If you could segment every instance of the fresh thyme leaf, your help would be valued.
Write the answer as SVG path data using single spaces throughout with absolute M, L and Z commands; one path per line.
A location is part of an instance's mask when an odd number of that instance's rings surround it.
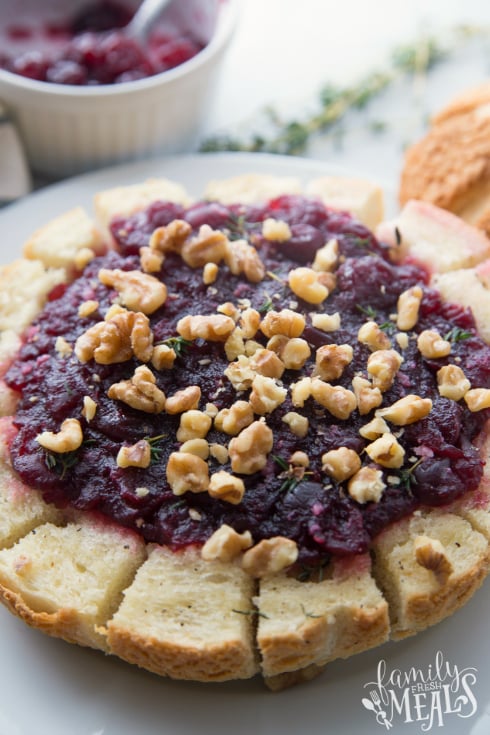
M 415 469 L 423 462 L 423 458 L 421 458 L 408 468 L 401 470 L 398 475 L 400 479 L 400 485 L 404 487 L 408 490 L 410 490 L 412 485 L 416 483 L 416 479 L 414 475 Z
M 368 248 L 371 244 L 371 239 L 368 237 L 363 238 L 359 237 L 352 237 L 354 238 L 350 238 L 350 242 L 355 246 Z
M 280 488 L 280 492 L 286 493 L 294 490 L 297 486 L 299 482 L 299 479 L 293 475 L 291 475 L 285 479 Z
M 320 615 L 318 615 L 307 611 L 303 604 L 301 604 L 301 608 L 305 617 L 311 618 L 313 619 L 317 619 L 323 617 Z
M 251 610 L 246 610 L 232 609 L 232 612 L 243 615 L 250 616 L 256 615 L 262 617 L 266 619 L 268 619 L 268 615 L 258 610 L 253 609 Z
M 379 328 L 384 331 L 389 333 L 395 330 L 396 328 L 396 324 L 390 320 L 388 320 L 379 325 Z
M 282 470 L 287 471 L 289 470 L 289 466 L 288 462 L 281 457 L 276 455 L 271 455 L 272 459 L 277 463 Z
M 48 469 L 53 471 L 58 475 L 60 480 L 63 480 L 68 470 L 72 468 L 78 461 L 78 450 L 64 453 L 58 453 L 47 451 L 45 451 L 45 463 Z
M 455 327 L 448 331 L 444 337 L 444 340 L 452 342 L 457 342 L 465 340 L 470 338 L 474 335 L 472 332 L 464 330 L 458 327 Z
M 164 448 L 156 444 L 166 438 L 167 438 L 168 434 L 161 434 L 152 437 L 146 436 L 144 438 L 150 445 L 150 460 L 152 463 L 160 459 L 163 449 Z
M 185 353 L 187 348 L 192 344 L 191 341 L 187 340 L 180 336 L 167 338 L 158 344 L 166 345 L 174 350 L 177 357 L 182 357 Z
M 365 307 L 360 304 L 356 304 L 355 306 L 357 310 L 369 317 L 369 319 L 374 320 L 376 319 L 377 313 L 375 309 L 373 307 L 369 306 Z
M 267 295 L 265 300 L 263 304 L 259 307 L 257 309 L 258 312 L 262 314 L 262 313 L 266 313 L 272 309 L 273 307 L 273 303 L 271 298 Z

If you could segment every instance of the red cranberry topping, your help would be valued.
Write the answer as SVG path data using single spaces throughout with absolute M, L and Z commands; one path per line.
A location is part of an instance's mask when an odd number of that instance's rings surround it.
M 250 530 L 255 541 L 280 534 L 294 539 L 299 546 L 299 563 L 307 566 L 325 563 L 332 555 L 343 556 L 367 551 L 372 536 L 420 506 L 440 506 L 479 486 L 483 465 L 472 443 L 484 427 L 490 411 L 470 412 L 465 405 L 439 396 L 435 372 L 450 359 L 423 359 L 414 339 L 409 339 L 396 381 L 384 395 L 384 406 L 412 393 L 433 399 L 433 409 L 427 417 L 403 428 L 399 440 L 407 452 L 401 469 L 381 469 L 386 487 L 379 502 L 358 503 L 349 495 L 344 484 L 330 479 L 322 469 L 321 455 L 342 446 L 356 451 L 364 465 L 369 463 L 359 429 L 374 416 L 353 412 L 348 421 L 335 418 L 309 398 L 302 409 L 293 406 L 289 389 L 285 402 L 265 418 L 274 435 L 274 445 L 263 470 L 243 478 L 246 489 L 242 503 L 235 506 L 202 493 L 175 496 L 166 481 L 165 468 L 169 455 L 181 446 L 175 439 L 179 416 L 145 414 L 107 396 L 109 386 L 132 375 L 138 363 L 135 359 L 109 366 L 59 357 L 54 346 L 59 335 L 73 345 L 78 336 L 103 318 L 115 294 L 96 278 L 100 268 L 131 270 L 139 267 L 138 248 L 147 244 L 154 229 L 177 219 L 187 219 L 196 233 L 204 222 L 225 231 L 229 238 L 246 238 L 256 246 L 267 270 L 275 276 L 254 285 L 220 265 L 217 279 L 210 288 L 203 283 L 202 270 L 189 268 L 176 253 L 167 254 L 158 277 L 167 284 L 169 295 L 165 304 L 150 317 L 155 342 L 176 339 L 176 322 L 185 314 L 212 314 L 222 302 L 246 299 L 258 310 L 289 308 L 293 296 L 287 284 L 287 273 L 299 263 L 310 263 L 317 247 L 335 236 L 339 244 L 341 258 L 336 287 L 322 306 L 315 307 L 298 299 L 296 310 L 306 315 L 307 326 L 303 334 L 314 354 L 301 371 L 286 370 L 281 379 L 285 388 L 313 371 L 315 350 L 331 342 L 352 344 L 355 356 L 336 383 L 348 389 L 355 374 L 365 374 L 369 349 L 356 339 L 362 323 L 373 318 L 392 339 L 397 331 L 392 319 L 400 293 L 412 285 L 425 283 L 426 273 L 412 264 L 394 265 L 387 259 L 383 245 L 348 215 L 328 211 L 318 202 L 297 197 L 282 197 L 262 207 L 230 206 L 200 202 L 188 208 L 162 201 L 128 218 L 114 220 L 111 229 L 120 249 L 92 262 L 72 285 L 53 293 L 45 308 L 27 334 L 18 358 L 7 373 L 6 382 L 21 393 L 15 424 L 19 430 L 10 450 L 14 467 L 25 482 L 40 489 L 48 502 L 98 511 L 141 533 L 146 540 L 178 547 L 203 542 L 224 522 L 239 531 Z M 470 311 L 442 303 L 437 292 L 425 286 L 419 319 L 410 337 L 425 329 L 436 329 L 452 342 L 451 362 L 456 360 L 474 387 L 490 386 L 490 349 L 476 333 Z M 198 340 L 181 346 L 174 370 L 154 371 L 158 386 L 168 395 L 191 384 L 202 387 L 201 409 L 210 401 L 221 409 L 242 398 L 223 374 L 228 362 L 222 344 Z M 67 417 L 80 418 L 85 439 L 80 449 L 66 456 L 47 453 L 35 440 L 42 430 L 56 431 Z M 114 460 L 122 443 L 129 444 L 152 437 L 154 457 L 148 469 L 119 468 Z M 279 215 L 295 228 L 307 235 L 294 245 L 264 240 L 261 221 Z M 341 312 L 341 328 L 332 334 L 313 328 L 308 318 L 312 311 Z M 281 419 L 293 409 L 308 417 L 309 431 L 303 440 L 294 435 Z M 295 451 L 306 452 L 310 460 L 307 474 L 299 479 L 289 471 L 288 460 Z M 83 396 L 90 395 L 98 405 L 95 417 L 88 423 L 81 414 Z M 81 301 L 98 300 L 98 310 L 84 319 L 77 314 Z M 230 438 L 212 427 L 206 439 L 224 445 Z M 210 472 L 231 468 L 209 459 Z M 199 513 L 199 522 L 188 514 L 191 508 Z M 267 340 L 259 331 L 255 338 L 265 345 Z M 136 491 L 148 487 L 148 495 Z

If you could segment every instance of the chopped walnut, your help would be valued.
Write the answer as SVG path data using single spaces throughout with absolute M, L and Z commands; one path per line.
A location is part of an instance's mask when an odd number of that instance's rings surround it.
M 210 285 L 215 282 L 218 276 L 219 270 L 218 265 L 215 263 L 209 262 L 204 265 L 203 272 L 203 283 L 206 285 Z
M 347 344 L 338 345 L 336 344 L 322 345 L 316 352 L 316 365 L 313 373 L 313 377 L 318 377 L 326 381 L 335 380 L 341 377 L 345 368 L 353 360 L 353 350 L 351 346 Z
M 175 350 L 167 345 L 162 344 L 154 346 L 151 358 L 151 363 L 158 371 L 172 369 L 177 356 Z
M 184 262 L 192 268 L 202 267 L 209 263 L 219 264 L 223 261 L 227 252 L 228 244 L 228 239 L 221 231 L 212 229 L 208 224 L 203 224 L 200 228 L 198 234 L 194 237 L 185 241 L 181 250 L 181 255 Z
M 224 562 L 229 562 L 236 558 L 245 550 L 250 548 L 253 543 L 252 536 L 248 530 L 240 534 L 224 523 L 204 544 L 201 551 L 201 557 L 206 561 L 218 560 Z
M 194 439 L 189 439 L 184 442 L 179 449 L 180 453 L 181 452 L 192 454 L 197 456 L 204 460 L 208 459 L 210 455 L 210 447 L 206 439 L 202 438 L 192 438 Z
M 292 235 L 290 228 L 287 222 L 281 220 L 277 220 L 273 218 L 267 218 L 263 221 L 262 228 L 262 234 L 267 240 L 281 242 L 291 239 Z
M 290 271 L 288 277 L 288 282 L 291 289 L 298 297 L 307 302 L 316 305 L 322 303 L 329 296 L 329 289 L 322 283 L 320 274 L 311 268 L 305 267 L 299 267 Z
M 405 451 L 399 443 L 394 435 L 390 433 L 385 433 L 365 447 L 365 451 L 372 460 L 383 467 L 392 468 L 397 468 L 401 467 L 404 461 Z
M 225 352 L 227 358 L 230 362 L 236 359 L 240 355 L 245 355 L 245 344 L 241 328 L 235 328 L 227 339 L 224 344 Z
M 356 397 L 358 408 L 360 415 L 364 415 L 370 412 L 373 408 L 377 408 L 381 404 L 383 399 L 381 391 L 378 387 L 374 388 L 369 380 L 366 379 L 359 376 L 355 376 L 352 381 L 353 390 Z
M 441 396 L 457 401 L 462 399 L 471 387 L 471 383 L 466 377 L 464 371 L 458 366 L 450 364 L 442 367 L 438 370 L 437 375 L 438 389 Z
M 368 374 L 372 377 L 373 387 L 378 388 L 381 392 L 385 392 L 392 386 L 399 369 L 403 361 L 403 357 L 396 351 L 392 349 L 388 350 L 379 350 L 371 354 L 368 359 L 367 366 Z
M 432 403 L 431 399 L 421 397 L 413 394 L 409 394 L 395 402 L 391 406 L 377 410 L 376 415 L 381 417 L 399 426 L 405 426 L 425 418 L 430 412 L 432 408 Z
M 348 491 L 350 496 L 357 502 L 363 504 L 369 502 L 379 502 L 386 486 L 382 478 L 382 471 L 369 467 L 363 467 L 351 477 L 348 483 Z
M 359 430 L 360 435 L 365 438 L 370 440 L 374 440 L 386 433 L 390 433 L 390 429 L 388 425 L 384 420 L 384 419 L 376 415 L 371 421 L 361 427 Z
M 251 365 L 251 358 L 247 357 L 243 355 L 239 355 L 236 361 L 230 363 L 224 372 L 224 374 L 232 384 L 236 391 L 240 392 L 246 390 L 251 387 L 253 380 L 256 376 L 256 372 Z
M 290 385 L 292 402 L 295 407 L 303 407 L 305 402 L 312 396 L 312 379 L 309 377 L 305 377 Z
M 358 341 L 367 346 L 372 352 L 383 349 L 391 349 L 391 341 L 387 335 L 383 331 L 375 321 L 368 321 L 362 325 L 358 332 Z
M 468 407 L 471 412 L 477 412 L 490 407 L 490 389 L 480 388 L 468 390 L 465 394 L 464 399 Z
M 148 246 L 144 246 L 140 248 L 140 262 L 141 270 L 145 273 L 155 273 L 161 270 L 164 260 L 164 254 Z
M 178 391 L 167 399 L 165 406 L 166 413 L 173 415 L 198 408 L 198 406 L 201 395 L 201 388 L 197 386 L 190 386 Z
M 232 318 L 235 323 L 237 322 L 240 315 L 240 312 L 233 302 L 226 302 L 221 304 L 216 308 L 219 313 Z
M 110 386 L 107 392 L 109 398 L 122 401 L 133 408 L 148 413 L 160 413 L 166 408 L 166 400 L 164 392 L 160 390 L 156 384 L 156 380 L 155 376 L 149 368 L 145 366 L 140 366 L 134 370 L 133 376 L 128 380 L 121 381 Z
M 397 328 L 404 331 L 411 330 L 417 324 L 419 313 L 420 304 L 423 297 L 423 291 L 421 287 L 417 286 L 408 289 L 399 295 L 397 306 Z
M 226 264 L 234 275 L 240 275 L 242 272 L 251 283 L 257 283 L 263 280 L 266 271 L 263 263 L 255 248 L 248 244 L 247 240 L 235 240 L 228 243 L 227 250 L 224 259 Z
M 94 259 L 96 255 L 95 251 L 91 248 L 87 247 L 84 247 L 77 251 L 74 260 L 74 264 L 77 270 L 81 271 Z
M 273 432 L 262 419 L 254 422 L 243 430 L 239 435 L 231 440 L 228 448 L 232 471 L 241 474 L 250 475 L 264 468 L 267 462 L 267 456 L 271 450 L 273 445 Z
M 79 448 L 83 441 L 83 435 L 80 423 L 77 419 L 71 418 L 64 420 L 61 425 L 60 431 L 56 432 L 44 431 L 36 436 L 36 440 L 43 448 L 53 452 L 62 454 L 73 451 Z
M 75 346 L 75 353 L 80 362 L 84 363 L 93 358 L 99 364 L 112 364 L 126 361 L 135 356 L 142 362 L 146 362 L 150 360 L 153 350 L 153 338 L 148 317 L 142 313 L 122 310 L 110 318 L 96 324 L 91 327 L 77 339 Z
M 82 415 L 89 423 L 95 417 L 97 408 L 97 404 L 89 395 L 84 395 L 83 402 Z
M 289 309 L 284 309 L 279 312 L 272 310 L 267 313 L 260 324 L 260 329 L 266 337 L 270 338 L 276 335 L 283 335 L 287 337 L 300 337 L 304 330 L 305 326 L 305 319 L 303 315 Z
M 198 339 L 202 339 L 215 342 L 225 342 L 231 334 L 235 328 L 235 323 L 232 318 L 219 314 L 214 314 L 210 315 L 188 315 L 180 319 L 177 324 L 176 330 L 184 339 L 192 341 Z
M 209 446 L 210 456 L 214 459 L 220 464 L 225 464 L 228 460 L 229 456 L 227 447 L 217 443 L 214 443 Z
M 307 341 L 301 338 L 289 338 L 282 335 L 275 335 L 269 341 L 267 347 L 276 353 L 282 362 L 285 369 L 300 370 L 305 364 L 311 355 L 311 350 Z
M 82 318 L 89 316 L 98 310 L 99 306 L 99 302 L 96 300 L 88 300 L 81 303 L 78 309 L 78 315 Z
M 451 351 L 451 343 L 448 341 L 443 339 L 437 331 L 433 330 L 425 330 L 419 334 L 417 341 L 417 346 L 423 357 L 430 359 L 435 359 L 449 355 Z
M 119 468 L 124 468 L 133 467 L 146 468 L 151 464 L 151 446 L 148 441 L 143 439 L 130 446 L 122 446 L 119 450 L 116 461 Z
M 419 535 L 414 540 L 414 548 L 416 561 L 421 566 L 432 572 L 440 584 L 445 584 L 448 578 L 453 571 L 453 567 L 448 557 L 447 552 L 443 544 L 438 539 L 434 539 L 425 535 Z
M 341 447 L 323 454 L 322 459 L 322 469 L 337 482 L 342 482 L 350 477 L 360 469 L 361 465 L 361 461 L 357 453 L 353 450 L 346 447 Z
M 334 386 L 316 377 L 311 379 L 311 392 L 313 397 L 318 403 L 324 407 L 335 417 L 343 420 L 347 419 L 356 408 L 357 404 L 355 394 L 351 391 L 346 389 L 341 386 Z
M 153 313 L 166 302 L 167 290 L 165 285 L 155 277 L 137 270 L 129 271 L 101 269 L 98 274 L 99 280 L 105 285 L 116 289 L 120 295 L 123 305 L 129 309 L 149 315 Z
M 248 401 L 238 400 L 228 408 L 222 409 L 216 416 L 214 422 L 215 428 L 232 436 L 238 435 L 241 431 L 252 423 L 254 419 L 254 413 L 251 405 Z
M 221 470 L 211 475 L 208 491 L 209 495 L 214 498 L 220 500 L 236 505 L 242 501 L 245 490 L 245 486 L 243 480 L 223 470 Z
M 169 457 L 166 470 L 167 481 L 175 495 L 181 495 L 187 492 L 198 493 L 207 491 L 209 486 L 209 472 L 207 463 L 199 457 L 190 453 L 180 452 L 173 452 Z
M 184 442 L 190 439 L 199 438 L 205 438 L 210 429 L 212 424 L 212 418 L 203 412 L 195 409 L 191 409 L 181 414 L 179 427 L 176 435 L 178 442 Z
M 312 326 L 315 328 L 325 332 L 331 332 L 336 331 L 340 329 L 341 323 L 341 318 L 339 313 L 335 312 L 334 314 L 319 314 L 313 313 L 311 316 Z
M 259 312 L 252 308 L 246 308 L 242 313 L 240 317 L 240 325 L 244 339 L 253 339 L 255 336 L 260 326 L 261 316 Z
M 409 337 L 407 333 L 403 332 L 399 332 L 395 334 L 395 339 L 398 345 L 401 349 L 407 349 L 409 345 Z
M 55 349 L 58 354 L 62 357 L 67 357 L 73 353 L 73 347 L 62 336 L 58 336 L 55 342 Z
M 307 435 L 309 426 L 309 422 L 307 417 L 303 416 L 296 412 L 288 412 L 283 416 L 282 421 L 288 425 L 292 433 L 296 436 L 303 438 Z
M 269 539 L 264 539 L 244 553 L 242 560 L 242 568 L 253 577 L 260 578 L 270 575 L 276 574 L 290 566 L 296 562 L 298 555 L 298 549 L 295 541 L 281 536 L 277 536 Z
M 337 239 L 330 239 L 324 246 L 317 250 L 312 266 L 315 271 L 326 272 L 333 271 L 337 266 L 339 258 L 339 247 Z
M 283 362 L 274 351 L 263 348 L 256 351 L 250 360 L 250 366 L 256 373 L 269 378 L 281 378 L 285 369 L 285 366 Z
M 185 241 L 192 232 L 192 228 L 190 224 L 183 220 L 176 219 L 172 221 L 167 225 L 155 229 L 151 236 L 149 243 L 150 249 L 165 254 L 171 252 L 180 253 Z
M 261 415 L 272 413 L 275 409 L 285 401 L 287 393 L 287 389 L 278 385 L 274 379 L 258 374 L 254 379 L 252 383 L 252 391 L 249 398 L 250 404 L 255 413 Z

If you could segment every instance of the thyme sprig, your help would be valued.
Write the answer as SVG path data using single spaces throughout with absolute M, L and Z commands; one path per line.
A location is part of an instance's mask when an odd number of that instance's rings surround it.
M 173 349 L 177 357 L 182 357 L 185 353 L 188 347 L 192 344 L 191 341 L 187 340 L 180 336 L 176 336 L 165 339 L 157 344 L 168 346 Z
M 45 463 L 48 469 L 53 471 L 58 475 L 60 480 L 64 479 L 67 473 L 78 461 L 78 449 L 73 451 L 64 453 L 56 453 L 49 451 L 45 451 Z
M 444 335 L 444 340 L 452 342 L 456 342 L 463 341 L 470 338 L 475 335 L 471 332 L 458 327 L 454 327 Z
M 151 436 L 145 436 L 144 439 L 146 441 L 150 444 L 150 458 L 151 464 L 159 460 L 163 451 L 163 447 L 157 445 L 164 439 L 169 435 L 164 433 L 159 435 Z
M 394 48 L 387 69 L 374 71 L 361 78 L 358 83 L 347 86 L 337 86 L 327 83 L 320 92 L 315 110 L 306 114 L 303 118 L 284 120 L 274 109 L 269 107 L 263 110 L 264 126 L 271 133 L 252 131 L 246 140 L 224 134 L 211 137 L 203 141 L 200 148 L 202 152 L 230 151 L 259 152 L 292 155 L 300 155 L 315 136 L 328 134 L 337 135 L 341 124 L 349 112 L 366 108 L 371 101 L 396 82 L 408 77 L 423 77 L 435 66 L 469 40 L 489 36 L 489 30 L 482 27 L 456 26 L 444 40 L 431 36 Z M 372 132 L 378 132 L 384 128 L 383 121 L 376 121 Z

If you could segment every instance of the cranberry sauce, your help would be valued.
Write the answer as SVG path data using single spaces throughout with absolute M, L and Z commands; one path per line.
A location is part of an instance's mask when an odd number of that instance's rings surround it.
M 204 47 L 198 41 L 185 34 L 170 33 L 157 28 L 151 33 L 145 46 L 125 35 L 120 29 L 131 20 L 132 14 L 126 7 L 112 0 L 98 0 L 82 9 L 76 16 L 62 25 L 49 24 L 41 27 L 14 26 L 6 30 L 11 49 L 19 42 L 19 53 L 0 53 L 0 66 L 11 72 L 36 80 L 69 85 L 103 85 L 137 80 L 174 68 L 195 56 Z M 24 50 L 28 42 L 32 41 L 32 49 Z
M 21 395 L 15 422 L 19 430 L 11 448 L 13 465 L 25 482 L 40 489 L 47 501 L 100 512 L 141 533 L 146 540 L 178 547 L 203 542 L 224 522 L 239 531 L 250 530 L 255 542 L 279 534 L 297 541 L 300 563 L 306 566 L 322 563 L 332 555 L 347 555 L 367 551 L 371 538 L 386 526 L 421 506 L 440 506 L 479 486 L 483 465 L 471 442 L 482 429 L 489 411 L 470 413 L 463 400 L 457 402 L 439 395 L 435 373 L 443 364 L 457 363 L 475 388 L 490 386 L 490 349 L 476 333 L 470 311 L 441 303 L 438 294 L 426 285 L 426 273 L 414 264 L 392 265 L 384 246 L 347 214 L 328 211 L 318 202 L 285 195 L 261 207 L 231 206 L 200 202 L 186 210 L 167 202 L 155 203 L 144 212 L 113 222 L 112 231 L 120 249 L 90 263 L 82 275 L 62 292 L 58 289 L 27 333 L 20 354 L 5 378 Z M 286 370 L 281 379 L 285 388 L 314 371 L 316 349 L 326 344 L 351 344 L 354 358 L 335 383 L 350 389 L 354 375 L 367 376 L 368 347 L 357 340 L 358 329 L 367 320 L 375 320 L 404 359 L 392 387 L 383 394 L 383 407 L 411 393 L 432 399 L 434 405 L 428 416 L 406 427 L 392 427 L 405 451 L 404 463 L 399 469 L 385 469 L 370 462 L 359 428 L 373 418 L 374 411 L 361 417 L 356 409 L 347 420 L 337 419 L 311 397 L 302 408 L 293 406 L 289 389 L 285 402 L 264 418 L 274 434 L 274 445 L 264 470 L 243 478 L 247 491 L 238 505 L 211 498 L 206 492 L 174 495 L 166 480 L 166 464 L 170 454 L 180 448 L 176 436 L 180 416 L 143 413 L 107 396 L 108 388 L 117 381 L 130 378 L 138 364 L 135 358 L 119 364 L 80 363 L 73 353 L 63 357 L 54 347 L 60 335 L 70 344 L 102 318 L 118 294 L 98 281 L 99 268 L 131 270 L 139 267 L 138 248 L 147 244 L 152 230 L 183 216 L 196 232 L 204 222 L 225 231 L 230 239 L 246 238 L 256 246 L 268 274 L 256 285 L 220 265 L 217 279 L 210 287 L 203 284 L 202 268 L 190 269 L 175 252 L 166 256 L 158 277 L 168 286 L 167 302 L 150 317 L 155 343 L 167 342 L 179 353 L 173 368 L 155 372 L 157 384 L 167 396 L 186 386 L 199 385 L 202 393 L 199 409 L 212 402 L 219 410 L 249 396 L 249 390 L 238 394 L 224 373 L 229 363 L 222 344 L 199 339 L 188 344 L 177 337 L 176 322 L 185 314 L 212 314 L 226 301 L 240 308 L 250 305 L 265 315 L 269 309 L 291 308 L 306 315 L 304 337 L 313 353 L 301 370 Z M 338 240 L 340 255 L 336 288 L 318 308 L 297 298 L 288 286 L 287 273 L 300 264 L 310 264 L 317 248 L 333 238 Z M 322 469 L 322 454 L 340 447 L 354 449 L 364 464 L 382 471 L 385 488 L 379 502 L 358 503 L 348 494 L 345 483 L 334 482 Z M 42 430 L 57 431 L 65 418 L 79 418 L 83 431 L 83 445 L 75 452 L 56 455 L 44 450 L 35 439 Z M 399 294 L 416 283 L 424 290 L 417 325 L 409 333 L 406 348 L 399 347 L 394 320 Z M 147 469 L 119 467 L 115 461 L 119 448 L 147 437 L 152 444 L 152 462 Z M 452 342 L 450 356 L 426 360 L 417 349 L 416 333 L 433 328 Z M 267 241 L 262 233 L 262 222 L 269 216 L 289 223 L 292 237 L 284 242 Z M 335 332 L 324 332 L 312 326 L 311 313 L 341 314 L 341 325 Z M 305 438 L 296 437 L 282 419 L 291 410 L 308 417 L 309 427 Z M 293 472 L 288 460 L 295 451 L 306 452 L 310 463 L 303 476 Z M 82 415 L 83 396 L 90 396 L 97 404 L 96 416 L 88 423 Z M 226 447 L 231 437 L 211 427 L 206 440 Z M 87 317 L 77 315 L 81 302 L 97 300 L 98 309 Z M 209 458 L 210 473 L 231 467 Z M 254 338 L 265 346 L 268 339 L 259 331 Z

